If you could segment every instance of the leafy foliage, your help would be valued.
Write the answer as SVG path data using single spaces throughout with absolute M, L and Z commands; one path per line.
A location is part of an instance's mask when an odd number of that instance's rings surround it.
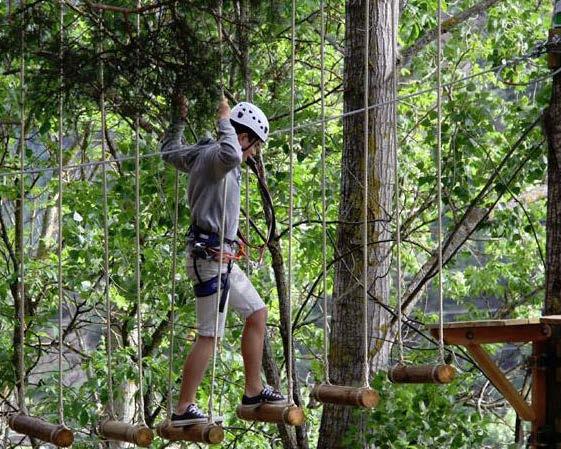
M 103 270 L 104 250 L 99 102 L 101 90 L 99 76 L 100 60 L 104 65 L 104 84 L 108 114 L 108 221 L 114 354 L 113 370 L 116 399 L 122 412 L 138 415 L 136 336 L 136 257 L 141 259 L 145 400 L 150 424 L 160 420 L 166 408 L 173 247 L 174 187 L 176 174 L 157 158 L 158 140 L 168 121 L 168 96 L 178 83 L 183 86 L 189 99 L 190 141 L 211 129 L 221 76 L 215 12 L 209 2 L 190 0 L 165 5 L 141 16 L 139 36 L 132 17 L 105 11 L 100 32 L 99 13 L 80 1 L 66 10 L 63 60 L 64 82 L 64 165 L 73 167 L 63 172 L 63 273 L 65 325 L 65 411 L 68 425 L 81 431 L 74 447 L 83 448 L 99 443 L 93 430 L 108 401 Z M 547 82 L 518 86 L 507 85 L 487 70 L 526 53 L 546 37 L 548 5 L 525 0 L 515 4 L 500 2 L 483 14 L 458 25 L 446 34 L 444 50 L 443 183 L 446 233 L 450 232 L 496 171 L 500 174 L 476 206 L 494 211 L 445 269 L 445 293 L 456 314 L 472 318 L 534 315 L 540 308 L 544 269 L 540 257 L 545 241 L 543 200 L 525 202 L 524 194 L 545 183 L 545 161 L 540 130 L 535 129 L 513 154 L 508 153 L 522 132 L 537 118 L 549 95 Z M 18 158 L 20 99 L 19 66 L 25 60 L 26 167 L 38 170 L 25 176 L 25 270 L 27 310 L 26 365 L 29 371 L 28 404 L 31 412 L 56 421 L 56 384 L 58 271 L 56 223 L 59 67 L 58 2 L 39 1 L 9 17 L 6 2 L 1 3 L 0 54 L 4 75 L 0 79 L 1 191 L 0 342 L 0 389 L 3 412 L 15 410 L 14 309 L 18 266 L 16 216 L 19 195 Z M 295 219 L 293 259 L 294 325 L 300 381 L 322 380 L 321 346 L 322 206 L 321 130 L 319 124 L 319 21 L 317 2 L 298 1 L 297 123 L 307 124 L 296 133 L 294 181 Z M 240 99 L 246 94 L 240 68 L 240 42 L 247 37 L 255 102 L 262 105 L 275 127 L 264 157 L 286 259 L 288 204 L 290 12 L 289 2 L 252 2 L 248 23 L 241 23 L 235 2 L 226 2 L 223 22 L 226 34 L 223 62 L 226 89 Z M 355 429 L 348 434 L 349 447 L 364 447 L 365 442 L 381 448 L 474 447 L 490 443 L 503 416 L 494 416 L 492 404 L 480 414 L 460 400 L 479 387 L 476 371 L 447 388 L 390 386 L 380 374 L 373 383 L 383 397 L 381 408 L 363 416 L 366 432 Z M 410 280 L 436 247 L 435 136 L 434 45 L 426 45 L 400 70 L 399 147 L 405 281 Z M 233 413 L 243 391 L 243 372 L 239 346 L 242 322 L 231 316 L 218 370 L 218 386 L 227 424 L 228 447 L 271 448 L 278 440 L 274 426 L 238 422 Z M 184 266 L 184 238 L 190 215 L 184 203 L 185 179 L 180 179 L 173 385 L 176 391 L 186 350 L 195 337 L 194 302 Z M 344 4 L 330 0 L 327 4 L 326 88 L 328 116 L 342 113 L 344 37 Z M 337 217 L 342 129 L 340 119 L 327 122 L 326 182 L 328 233 L 327 261 L 332 262 Z M 409 1 L 400 18 L 400 47 L 406 50 L 435 25 L 436 1 Z M 270 309 L 270 337 L 278 365 L 283 367 L 277 291 L 268 253 L 264 265 L 251 276 Z M 546 72 L 543 60 L 524 60 L 501 71 L 502 81 L 524 84 Z M 135 118 L 142 115 L 140 138 L 140 255 L 135 251 Z M 267 228 L 254 178 L 249 179 L 249 213 L 259 229 Z M 407 333 L 408 360 L 424 359 L 424 340 Z M 444 5 L 450 17 L 478 3 L 472 0 L 460 0 Z M 316 442 L 320 411 L 309 411 L 309 442 Z M 413 318 L 435 320 L 433 308 L 417 307 Z M 209 379 L 205 379 L 198 401 L 208 403 Z M 21 59 L 21 30 L 25 31 L 25 59 Z M 432 305 L 434 293 L 429 287 L 424 298 Z M 122 0 L 110 3 L 131 8 L 132 2 Z M 328 273 L 327 294 L 332 290 L 332 275 Z M 260 242 L 256 231 L 249 232 L 252 241 Z

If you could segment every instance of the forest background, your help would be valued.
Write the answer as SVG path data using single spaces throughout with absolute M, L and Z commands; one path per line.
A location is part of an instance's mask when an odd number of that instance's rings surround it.
M 265 370 L 269 382 L 286 386 L 287 272 L 291 78 L 291 3 L 238 0 L 224 2 L 222 21 L 224 29 L 223 57 L 219 52 L 216 4 L 189 1 L 163 1 L 140 16 L 140 34 L 136 33 L 134 15 L 104 11 L 102 32 L 99 11 L 88 2 L 65 2 L 63 49 L 63 164 L 69 167 L 63 175 L 64 404 L 67 424 L 77 431 L 75 448 L 105 447 L 94 432 L 108 399 L 105 325 L 102 184 L 101 167 L 100 66 L 103 58 L 107 127 L 110 278 L 114 386 L 119 416 L 128 421 L 138 417 L 135 214 L 135 118 L 140 116 L 140 184 L 141 286 L 144 375 L 144 410 L 149 426 L 164 418 L 166 407 L 175 197 L 175 171 L 160 161 L 158 142 L 169 121 L 171 93 L 179 80 L 190 103 L 188 143 L 212 130 L 222 78 L 231 100 L 250 98 L 270 117 L 272 134 L 261 160 L 276 211 L 277 232 L 261 267 L 253 268 L 250 276 L 270 308 Z M 443 166 L 444 236 L 460 242 L 445 258 L 444 280 L 447 320 L 538 316 L 544 303 L 546 148 L 538 120 L 551 95 L 544 57 L 527 57 L 546 39 L 553 5 L 540 1 L 461 0 L 444 3 L 442 160 Z M 330 424 L 342 448 L 515 447 L 515 427 L 523 438 L 513 413 L 464 353 L 447 354 L 460 368 L 459 378 L 450 386 L 394 386 L 385 379 L 385 371 L 398 360 L 395 342 L 396 264 L 388 262 L 395 249 L 396 215 L 401 219 L 403 276 L 408 324 L 404 329 L 407 362 L 437 361 L 439 348 L 423 329 L 422 323 L 437 322 L 436 285 L 426 267 L 439 243 L 436 231 L 436 1 L 411 0 L 399 2 L 399 51 L 395 60 L 398 75 L 397 140 L 379 146 L 398 153 L 399 171 L 389 170 L 400 182 L 399 209 L 383 210 L 388 252 L 384 275 L 387 297 L 370 305 L 376 327 L 370 329 L 371 383 L 381 393 L 381 405 L 372 412 L 354 412 Z M 24 207 L 27 406 L 32 414 L 56 421 L 58 264 L 57 164 L 60 51 L 59 1 L 30 1 L 22 8 L 9 0 L 2 2 L 0 105 L 0 219 L 0 393 L 3 415 L 16 411 L 18 278 L 19 144 L 25 138 L 27 174 Z M 319 430 L 323 410 L 307 400 L 310 385 L 323 380 L 322 275 L 322 211 L 320 21 L 319 1 L 297 1 L 295 100 L 297 129 L 294 142 L 294 221 L 292 245 L 292 320 L 296 371 L 295 398 L 306 408 L 307 424 L 295 432 L 282 426 L 243 423 L 233 413 L 244 389 L 240 347 L 241 321 L 232 315 L 217 367 L 217 384 L 226 424 L 225 448 L 335 447 Z M 360 69 L 362 58 L 352 52 L 351 29 L 364 34 L 354 19 L 363 2 L 326 1 L 325 86 L 327 115 L 336 118 L 326 123 L 327 277 L 328 310 L 361 341 L 363 334 L 356 320 L 348 324 L 337 307 L 350 307 L 334 293 L 344 226 L 360 227 L 360 214 L 348 223 L 341 218 L 353 200 L 341 193 L 344 176 L 361 177 L 346 166 L 352 128 L 337 116 L 351 109 L 344 92 L 359 91 L 363 85 L 348 74 L 350 62 Z M 192 286 L 186 277 L 184 243 L 190 216 L 184 200 L 186 177 L 180 176 L 173 384 L 177 390 L 183 358 L 196 333 Z M 261 244 L 270 218 L 254 176 L 246 171 L 242 195 L 249 191 L 248 211 L 255 225 L 249 240 Z M 529 349 L 524 347 L 497 348 L 496 355 L 521 389 L 530 389 L 522 362 Z M 25 63 L 25 136 L 20 135 L 21 91 L 20 68 Z M 19 447 L 20 441 L 0 422 L 2 448 Z M 360 351 L 353 353 L 356 364 L 333 353 L 332 363 L 360 367 Z M 390 109 L 386 121 L 375 118 L 371 129 L 384 130 L 392 120 Z M 380 14 L 392 2 L 376 2 L 372 18 Z M 205 405 L 210 388 L 207 378 L 198 400 Z M 373 44 L 372 71 L 383 56 Z M 133 1 L 114 1 L 110 4 L 134 9 Z M 153 447 L 176 447 L 158 439 Z M 383 30 L 391 40 L 392 24 Z M 384 246 L 374 241 L 371 250 Z M 383 310 L 373 304 L 386 302 Z

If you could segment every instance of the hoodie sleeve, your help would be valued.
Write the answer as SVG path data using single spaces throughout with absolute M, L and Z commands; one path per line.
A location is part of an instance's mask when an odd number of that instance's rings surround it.
M 166 131 L 162 141 L 160 150 L 164 161 L 174 166 L 178 169 L 185 172 L 189 172 L 196 156 L 195 146 L 190 146 L 182 144 L 182 138 L 186 123 L 181 120 L 175 120 Z
M 236 132 L 228 119 L 222 119 L 218 121 L 219 138 L 216 145 L 215 145 L 205 153 L 206 161 L 215 177 L 220 178 L 224 177 L 228 172 L 241 164 L 242 160 L 242 151 Z

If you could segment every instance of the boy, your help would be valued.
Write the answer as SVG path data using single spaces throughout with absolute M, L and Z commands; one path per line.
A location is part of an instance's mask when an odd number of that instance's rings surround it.
M 172 424 L 179 427 L 207 421 L 208 417 L 195 404 L 196 391 L 201 382 L 213 350 L 216 307 L 218 300 L 219 306 L 218 338 L 223 336 L 228 302 L 245 321 L 241 345 L 245 376 L 245 390 L 242 399 L 242 407 L 258 407 L 263 402 L 282 405 L 286 404 L 286 398 L 271 387 L 262 384 L 260 374 L 267 315 L 267 308 L 250 281 L 232 259 L 237 247 L 236 241 L 240 209 L 240 196 L 241 164 L 256 154 L 268 138 L 269 126 L 267 118 L 259 108 L 250 103 L 240 103 L 231 111 L 226 99 L 220 100 L 217 113 L 219 136 L 217 141 L 207 138 L 187 147 L 181 143 L 187 112 L 184 96 L 178 96 L 175 100 L 179 115 L 167 131 L 161 146 L 162 158 L 180 170 L 189 173 L 188 200 L 191 212 L 191 226 L 189 230 L 187 271 L 195 286 L 198 336 L 185 361 L 179 400 L 176 410 L 172 415 Z M 221 298 L 217 296 L 222 210 L 225 204 L 224 248 L 221 281 Z M 223 181 L 227 184 L 226 198 L 223 198 Z

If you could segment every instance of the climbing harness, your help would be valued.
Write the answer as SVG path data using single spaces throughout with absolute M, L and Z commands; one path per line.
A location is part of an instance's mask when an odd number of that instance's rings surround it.
M 193 266 L 198 283 L 194 285 L 194 292 L 196 297 L 206 297 L 218 293 L 218 274 L 207 280 L 203 280 L 199 273 L 197 262 L 199 260 L 210 260 L 217 261 L 220 257 L 220 235 L 217 233 L 205 231 L 193 224 L 189 228 L 187 240 L 188 244 L 191 248 L 190 254 L 193 260 Z M 221 282 L 221 290 L 219 308 L 221 314 L 224 310 L 230 286 L 229 277 L 235 260 L 241 259 L 244 255 L 243 245 L 236 240 L 224 238 L 224 243 L 231 248 L 238 248 L 236 254 L 225 251 L 222 252 L 222 260 L 227 262 L 227 271 L 220 274 Z

